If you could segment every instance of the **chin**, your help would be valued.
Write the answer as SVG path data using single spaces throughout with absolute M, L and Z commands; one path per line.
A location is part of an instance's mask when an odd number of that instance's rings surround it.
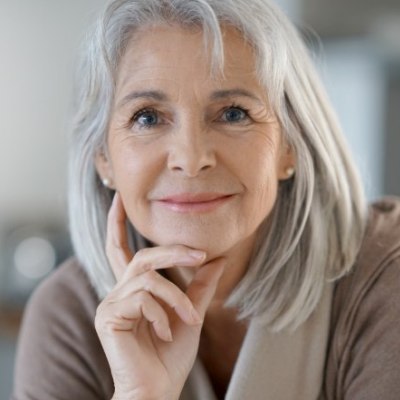
M 207 254 L 207 259 L 211 259 L 219 256 L 229 250 L 234 244 L 213 235 L 204 235 L 174 234 L 176 235 L 170 233 L 166 238 L 164 235 L 158 235 L 149 240 L 156 245 L 162 246 L 175 245 L 177 244 L 186 246 L 195 249 L 205 251 Z

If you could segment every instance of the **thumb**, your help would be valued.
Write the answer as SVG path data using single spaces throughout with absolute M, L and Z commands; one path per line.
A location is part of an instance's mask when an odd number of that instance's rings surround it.
M 226 259 L 220 258 L 208 263 L 201 267 L 196 273 L 193 279 L 187 289 L 186 293 L 190 300 L 202 319 L 203 319 L 212 299 L 214 296 L 220 279 L 224 271 L 226 263 Z

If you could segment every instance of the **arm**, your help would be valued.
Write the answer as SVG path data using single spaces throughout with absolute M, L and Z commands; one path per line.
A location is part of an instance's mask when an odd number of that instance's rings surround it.
M 66 400 L 75 399 L 95 400 L 108 399 L 112 398 L 113 388 L 111 374 L 93 325 L 96 301 L 95 297 L 89 295 L 90 289 L 83 272 L 75 262 L 69 262 L 58 270 L 37 288 L 28 303 L 19 337 L 14 379 L 13 400 Z
M 342 377 L 344 400 L 394 400 L 399 398 L 400 388 L 400 258 L 395 258 L 371 282 L 364 290 L 348 336 L 339 371 L 343 372 Z

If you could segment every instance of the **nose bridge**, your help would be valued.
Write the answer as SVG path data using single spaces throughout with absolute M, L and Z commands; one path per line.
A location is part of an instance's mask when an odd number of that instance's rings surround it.
M 212 139 L 208 133 L 202 120 L 195 116 L 189 116 L 182 119 L 176 129 L 172 136 L 172 143 L 170 149 L 168 161 L 168 166 L 171 170 L 180 171 L 189 176 L 196 176 L 202 171 L 206 170 L 215 166 L 215 158 L 214 149 L 212 143 Z

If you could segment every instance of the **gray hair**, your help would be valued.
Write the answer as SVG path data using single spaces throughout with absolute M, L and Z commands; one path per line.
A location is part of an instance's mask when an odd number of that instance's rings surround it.
M 327 280 L 339 278 L 349 271 L 354 263 L 364 234 L 367 208 L 359 177 L 354 166 L 335 116 L 311 62 L 306 47 L 290 21 L 273 5 L 265 0 L 114 0 L 108 6 L 88 39 L 79 76 L 78 103 L 70 156 L 69 204 L 70 230 L 76 255 L 84 267 L 100 299 L 104 298 L 116 283 L 105 252 L 106 220 L 113 192 L 103 186 L 95 170 L 94 157 L 100 149 L 106 150 L 106 140 L 118 65 L 127 45 L 137 29 L 156 24 L 177 24 L 185 28 L 202 28 L 206 46 L 211 45 L 212 64 L 220 68 L 223 63 L 223 43 L 220 25 L 234 26 L 252 46 L 256 55 L 258 77 L 264 86 L 270 102 L 281 123 L 283 133 L 296 154 L 296 172 L 293 178 L 280 182 L 276 203 L 270 215 L 259 228 L 258 239 L 247 272 L 228 299 L 226 305 L 239 308 L 241 318 L 258 317 L 272 330 L 293 329 L 305 321 L 315 308 Z M 137 250 L 150 244 L 129 225 L 133 250 Z

